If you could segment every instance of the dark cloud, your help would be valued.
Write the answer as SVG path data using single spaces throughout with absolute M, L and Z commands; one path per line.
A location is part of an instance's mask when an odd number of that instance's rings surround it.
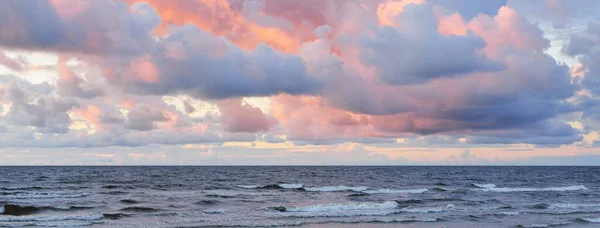
M 60 45 L 66 38 L 65 28 L 59 16 L 49 1 L 43 0 L 32 0 L 30 1 L 4 1 L 0 2 L 0 21 L 3 21 L 0 25 L 0 45 L 15 48 L 21 48 L 38 47 L 42 48 Z
M 183 104 L 185 113 L 190 114 L 196 112 L 196 109 L 192 106 L 188 100 L 184 100 L 186 101 L 183 101 Z
M 276 51 L 265 45 L 260 45 L 254 50 L 246 51 L 223 39 L 192 27 L 186 27 L 157 43 L 161 51 L 153 54 L 147 61 L 145 66 L 139 66 L 135 64 L 122 65 L 122 59 L 110 64 L 119 64 L 113 74 L 108 76 L 111 83 L 125 88 L 131 92 L 141 94 L 174 94 L 183 93 L 191 95 L 197 98 L 220 99 L 249 96 L 267 96 L 282 93 L 295 94 L 305 94 L 318 92 L 321 83 L 307 74 L 303 60 L 297 56 Z M 156 67 L 151 73 L 140 69 L 150 64 Z M 156 74 L 157 78 L 144 78 L 150 74 Z
M 144 105 L 137 105 L 129 111 L 127 115 L 127 119 L 125 123 L 125 128 L 129 129 L 141 131 L 148 131 L 152 130 L 156 128 L 156 122 L 163 122 L 168 120 L 167 116 L 161 111 L 153 109 L 148 106 Z
M 160 19 L 154 14 L 149 6 L 139 6 L 134 8 L 137 14 L 133 14 L 126 3 L 115 1 L 86 1 L 79 2 L 61 1 L 34 0 L 30 1 L 1 1 L 0 6 L 0 20 L 4 23 L 0 24 L 0 45 L 10 49 L 41 50 L 57 51 L 92 54 L 126 54 L 137 53 L 141 50 L 151 48 L 150 44 L 152 40 L 148 33 L 153 28 L 157 26 Z M 119 25 L 120 29 L 114 29 L 114 25 Z
M 588 23 L 586 30 L 580 33 L 573 34 L 570 39 L 569 43 L 564 50 L 567 54 L 578 57 L 585 70 L 587 70 L 581 82 L 582 86 L 595 94 L 600 94 L 600 66 L 597 64 L 600 63 L 600 22 Z
M 373 35 L 362 39 L 361 45 L 363 49 L 361 53 L 361 60 L 365 63 L 375 66 L 378 70 L 381 78 L 384 82 L 395 85 L 423 83 L 436 78 L 458 76 L 475 71 L 496 71 L 502 69 L 502 65 L 489 59 L 482 53 L 477 51 L 485 47 L 485 43 L 481 37 L 471 34 L 464 36 L 442 36 L 437 31 L 437 22 L 433 14 L 432 5 L 425 4 L 421 5 L 408 5 L 403 13 L 398 16 L 399 29 L 387 26 L 377 29 Z

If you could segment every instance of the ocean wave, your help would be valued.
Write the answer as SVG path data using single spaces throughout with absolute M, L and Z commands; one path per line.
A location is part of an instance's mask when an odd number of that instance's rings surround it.
M 496 188 L 496 185 L 492 183 L 479 184 L 476 183 L 472 184 L 472 185 L 479 188 L 487 189 Z
M 358 218 L 349 220 L 345 219 L 340 219 L 330 218 L 323 220 L 318 220 L 314 221 L 308 220 L 292 220 L 283 222 L 277 221 L 268 221 L 265 223 L 258 224 L 236 223 L 217 223 L 207 224 L 207 226 L 212 227 L 291 227 L 311 225 L 312 224 L 317 225 L 320 227 L 326 224 L 354 224 L 377 223 L 427 223 L 431 222 L 444 221 L 443 219 L 433 217 L 425 218 L 410 218 Z
M 403 223 L 422 222 L 434 222 L 442 220 L 438 218 L 402 218 L 400 219 L 376 219 L 365 221 L 368 222 L 373 222 L 378 223 L 376 222 L 389 223 Z
M 553 203 L 548 205 L 548 208 L 553 209 L 569 209 L 588 208 L 600 208 L 600 204 L 596 203 L 597 204 L 585 203 Z
M 64 221 L 59 221 L 37 222 L 12 222 L 4 223 L 0 222 L 0 227 L 54 227 L 77 227 L 92 226 L 94 223 L 94 221 L 78 221 L 66 220 Z
M 135 200 L 129 199 L 122 199 L 118 201 L 125 204 L 137 204 L 141 202 Z
M 400 213 L 399 209 L 379 209 L 377 210 L 358 210 L 336 211 L 312 212 L 297 212 L 282 214 L 283 217 L 298 218 L 305 218 L 328 217 L 348 217 L 371 216 L 386 216 Z
M 387 202 L 377 203 L 366 202 L 364 203 L 353 203 L 331 204 L 321 204 L 308 206 L 288 207 L 277 207 L 274 209 L 284 212 L 319 212 L 342 211 L 370 210 L 393 209 L 398 208 L 399 204 L 394 201 L 385 201 Z
M 596 213 L 600 212 L 600 204 L 582 203 L 552 203 L 548 204 L 544 203 L 537 203 L 539 204 L 534 204 L 526 207 L 534 209 L 535 210 L 531 210 L 525 211 L 532 214 L 545 214 L 560 215 L 580 213 Z
M 0 209 L 0 214 L 11 215 L 25 215 L 37 213 L 37 212 L 47 210 L 63 211 L 72 210 L 78 210 L 91 209 L 95 207 L 87 206 L 25 206 L 13 204 L 4 204 Z
M 295 184 L 281 183 L 283 184 L 279 184 L 259 185 L 237 185 L 236 187 L 247 189 L 303 189 L 303 185 L 301 184 Z
M 431 189 L 434 191 L 443 192 L 449 191 L 449 189 L 442 187 L 436 187 Z
M 496 187 L 496 185 L 492 184 L 473 184 L 476 186 L 481 187 L 477 189 L 472 189 L 472 190 L 488 192 L 533 192 L 556 191 L 570 191 L 587 190 L 586 186 L 580 185 L 560 187 L 548 187 L 544 188 L 526 187 L 513 188 L 503 187 Z
M 144 212 L 144 213 L 160 211 L 159 209 L 148 207 L 143 207 L 135 206 L 133 207 L 127 207 L 120 209 L 120 211 L 137 212 Z
M 54 221 L 77 220 L 89 221 L 94 220 L 99 220 L 103 218 L 103 214 L 99 213 L 94 213 L 96 214 L 82 215 L 76 215 L 54 216 L 0 216 L 0 222 L 18 222 L 39 221 Z
M 12 195 L 8 195 L 0 196 L 0 199 L 43 199 L 62 198 L 77 198 L 84 197 L 90 195 L 90 193 L 61 193 L 55 192 L 57 193 L 43 192 L 25 192 L 27 193 L 23 193 Z
M 194 204 L 203 205 L 212 205 L 219 204 L 220 202 L 216 200 L 201 200 L 197 202 Z
M 273 195 L 271 194 L 265 193 L 249 192 L 245 192 L 226 190 L 207 190 L 202 192 L 207 196 L 205 197 L 220 198 L 233 198 L 241 196 L 262 196 Z
M 577 218 L 578 221 L 593 223 L 600 223 L 600 217 L 593 218 L 589 218 L 590 217 L 586 218 Z
M 522 228 L 545 228 L 549 227 L 562 226 L 571 224 L 571 222 L 556 222 L 558 223 L 544 224 L 538 224 L 522 225 L 517 225 L 517 227 Z
M 322 186 L 306 187 L 301 184 L 293 184 L 283 183 L 281 184 L 255 185 L 237 185 L 236 187 L 240 188 L 249 189 L 291 189 L 307 191 L 312 192 L 354 192 L 368 194 L 416 194 L 426 192 L 429 190 L 425 188 L 413 189 L 370 189 L 370 187 L 364 186 L 347 186 L 343 185 L 339 186 Z M 361 196 L 359 195 L 351 195 L 354 196 Z
M 401 193 L 416 194 L 423 193 L 428 191 L 429 190 L 424 188 L 420 188 L 418 189 L 398 189 L 400 190 L 392 189 L 388 189 L 368 190 L 361 191 L 368 194 L 403 194 Z
M 307 191 L 316 192 L 337 192 L 348 191 L 361 192 L 365 191 L 369 188 L 365 186 L 323 186 L 321 187 L 307 187 L 303 188 Z
M 237 185 L 236 187 L 247 189 L 254 189 L 259 188 L 262 186 L 258 185 Z
M 0 187 L 0 190 L 7 190 L 9 191 L 22 190 L 26 191 L 31 190 L 40 190 L 47 189 L 47 188 L 39 186 L 24 186 L 18 187 L 14 186 L 16 187 Z
M 400 209 L 400 211 L 410 213 L 439 213 L 447 210 L 451 210 L 455 208 L 456 207 L 452 204 L 448 204 L 444 206 L 432 207 L 408 207 Z
M 132 216 L 130 214 L 120 213 L 103 213 L 103 217 L 111 220 L 116 220 L 124 217 L 128 217 Z
M 519 215 L 520 213 L 521 212 L 512 211 L 510 212 L 498 212 L 493 214 L 498 215 L 503 215 L 510 216 Z
M 222 209 L 206 209 L 208 210 L 203 210 L 204 213 L 209 214 L 221 214 L 226 212 L 226 210 Z

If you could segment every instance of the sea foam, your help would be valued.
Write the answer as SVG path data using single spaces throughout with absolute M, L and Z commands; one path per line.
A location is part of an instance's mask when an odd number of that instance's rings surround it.
M 578 218 L 578 220 L 591 223 L 600 223 L 600 217 L 596 217 L 598 218 Z
M 587 190 L 586 186 L 580 185 L 560 187 L 548 187 L 544 188 L 526 187 L 511 188 L 505 187 L 496 187 L 496 185 L 492 184 L 481 184 L 483 185 L 473 184 L 481 188 L 476 189 L 472 189 L 477 191 L 492 192 L 532 192 L 555 191 L 570 191 Z
M 321 187 L 309 187 L 303 188 L 307 191 L 318 192 L 330 192 L 347 191 L 351 191 L 360 192 L 365 191 L 369 188 L 368 187 L 362 186 L 323 186 Z
M 413 194 L 423 193 L 428 191 L 429 190 L 424 188 L 421 188 L 417 189 L 385 189 L 371 190 L 367 190 L 361 191 L 368 194 L 400 194 L 404 193 Z
M 393 209 L 399 206 L 397 202 L 391 201 L 387 201 L 382 203 L 354 203 L 332 204 L 322 204 L 309 206 L 297 207 L 286 207 L 286 211 L 293 212 L 319 212 L 338 211 L 361 210 L 372 210 L 389 209 Z
M 64 216 L 0 216 L 0 222 L 16 222 L 37 221 L 53 221 L 76 220 L 86 220 L 84 221 L 93 220 L 98 220 L 103 218 L 103 216 L 100 212 L 95 214 L 84 215 L 80 215 L 74 216 L 76 215 Z

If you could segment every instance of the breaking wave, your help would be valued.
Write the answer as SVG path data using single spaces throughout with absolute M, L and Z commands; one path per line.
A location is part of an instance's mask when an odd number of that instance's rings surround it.
M 259 185 L 239 185 L 236 187 L 247 189 L 303 189 L 303 185 L 301 184 L 293 184 L 281 183 L 283 184 L 279 184 Z
M 586 186 L 580 185 L 560 187 L 548 187 L 544 188 L 526 187 L 511 188 L 505 187 L 498 187 L 494 184 L 472 184 L 475 186 L 480 187 L 472 190 L 488 192 L 533 192 L 556 191 L 560 191 L 558 192 L 567 191 L 572 191 L 587 190 Z
M 405 193 L 414 194 L 423 193 L 428 191 L 428 189 L 422 188 L 418 189 L 401 189 L 403 190 L 388 189 L 368 190 L 362 191 L 362 192 L 370 194 L 392 194 Z
M 600 223 L 600 217 L 596 217 L 598 218 L 578 218 L 577 220 L 579 221 L 593 223 Z
M 54 221 L 77 220 L 81 220 L 85 221 L 98 220 L 103 218 L 103 214 L 99 213 L 95 213 L 95 214 L 84 215 L 80 215 L 58 216 L 4 216 L 0 217 L 0 222 L 18 222 L 39 221 Z

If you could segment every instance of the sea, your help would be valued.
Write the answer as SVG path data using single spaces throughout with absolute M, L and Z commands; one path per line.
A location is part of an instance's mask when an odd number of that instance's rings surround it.
M 600 167 L 504 167 L 392 166 L 140 166 L 72 167 L 63 166 L 45 167 L 11 167 L 0 167 L 0 227 L 284 227 L 537 227 L 600 227 Z

